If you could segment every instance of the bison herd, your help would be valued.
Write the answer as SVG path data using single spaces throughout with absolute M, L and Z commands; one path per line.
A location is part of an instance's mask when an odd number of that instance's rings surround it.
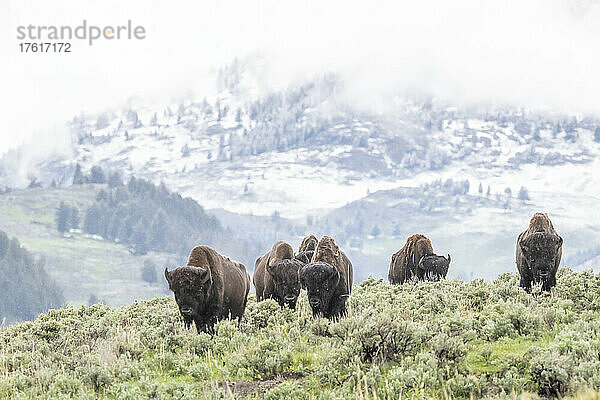
M 270 251 L 256 260 L 253 277 L 257 300 L 274 299 L 280 306 L 295 309 L 301 288 L 306 289 L 309 303 L 314 316 L 321 316 L 332 319 L 343 317 L 346 313 L 346 301 L 352 291 L 353 277 L 353 265 L 331 236 L 323 236 L 320 240 L 314 235 L 305 236 L 296 254 L 290 245 L 281 241 L 275 243 Z M 187 265 L 170 271 L 165 268 L 165 277 L 174 295 L 186 327 L 190 327 L 193 320 L 198 331 L 211 333 L 216 321 L 230 317 L 239 319 L 243 316 L 250 288 L 250 279 L 245 266 L 222 255 L 207 246 L 197 246 L 190 252 Z M 533 283 L 541 284 L 543 290 L 548 290 L 556 284 L 556 273 L 561 260 L 563 240 L 556 232 L 548 216 L 537 212 L 532 218 L 528 228 L 518 236 L 516 251 L 516 265 L 521 278 L 519 285 L 529 292 Z M 388 276 L 390 283 L 397 284 L 417 280 L 440 280 L 446 277 L 451 260 L 450 254 L 446 257 L 435 254 L 430 240 L 420 233 L 409 237 L 403 247 L 392 256 Z

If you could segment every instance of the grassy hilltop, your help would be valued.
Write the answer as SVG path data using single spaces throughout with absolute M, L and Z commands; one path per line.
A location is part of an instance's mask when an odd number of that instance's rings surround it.
M 0 230 L 4 231 L 11 237 L 17 238 L 24 247 L 38 257 L 43 256 L 46 261 L 46 270 L 62 289 L 66 301 L 70 304 L 86 304 L 91 294 L 112 305 L 124 305 L 141 298 L 147 299 L 166 294 L 163 284 L 148 285 L 142 281 L 140 271 L 146 259 L 151 259 L 157 265 L 178 265 L 172 261 L 179 259 L 175 254 L 152 252 L 144 256 L 132 254 L 126 245 L 80 233 L 61 234 L 56 227 L 55 214 L 61 202 L 78 208 L 83 219 L 86 208 L 94 203 L 97 192 L 106 185 L 86 184 L 88 185 L 75 185 L 65 188 L 40 188 L 17 190 L 0 196 Z M 163 271 L 158 269 L 159 274 Z
M 312 318 L 304 293 L 296 311 L 282 310 L 271 300 L 258 303 L 251 297 L 242 325 L 227 320 L 217 324 L 215 337 L 184 329 L 174 300 L 164 297 L 116 308 L 101 305 L 53 310 L 31 322 L 0 329 L 0 398 L 85 398 L 134 399 L 141 398 L 180 399 L 184 398 L 353 399 L 519 397 L 523 392 L 532 397 L 572 396 L 597 399 L 600 386 L 600 276 L 589 272 L 579 274 L 564 268 L 559 271 L 557 287 L 550 293 L 529 295 L 519 288 L 517 274 L 504 274 L 492 283 L 476 280 L 468 283 L 449 281 L 392 286 L 370 278 L 355 288 L 349 300 L 349 317 L 336 322 Z

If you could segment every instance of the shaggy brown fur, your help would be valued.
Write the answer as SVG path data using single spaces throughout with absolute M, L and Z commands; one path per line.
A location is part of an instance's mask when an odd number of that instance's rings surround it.
M 518 236 L 516 250 L 516 264 L 521 277 L 520 286 L 530 292 L 532 283 L 542 283 L 542 290 L 548 290 L 556 284 L 556 273 L 561 261 L 563 240 L 554 229 L 553 225 L 546 213 L 537 213 L 531 218 L 528 229 L 523 232 Z
M 344 286 L 345 293 L 350 294 L 352 289 L 353 279 L 353 268 L 352 264 L 344 252 L 340 250 L 332 237 L 328 236 L 323 236 L 318 243 L 312 258 L 311 263 L 324 262 L 329 264 L 338 270 L 340 274 L 341 280 Z
M 273 297 L 275 293 L 275 289 L 273 279 L 269 271 L 268 267 L 272 266 L 275 262 L 285 259 L 294 259 L 294 253 L 292 247 L 288 244 L 279 240 L 273 246 L 271 250 L 266 254 L 258 258 L 255 263 L 255 268 L 253 276 L 253 281 L 256 291 L 257 301 L 261 301 Z
M 327 318 L 338 318 L 346 314 L 346 301 L 351 292 L 353 280 L 353 268 L 350 261 L 329 236 L 323 236 L 318 243 L 311 262 L 300 269 L 299 276 L 301 285 L 307 289 L 308 300 L 314 315 L 321 315 Z
M 318 243 L 318 241 L 317 237 L 311 234 L 312 235 L 307 236 L 303 239 L 298 251 L 298 253 L 300 253 L 306 251 L 313 251 L 315 250 Z
M 418 264 L 422 257 L 426 255 L 433 255 L 434 253 L 430 240 L 421 234 L 415 234 L 408 238 L 404 246 L 396 253 L 392 257 L 388 276 L 388 280 L 393 284 L 401 284 L 408 280 L 412 279 L 413 277 L 418 278 L 417 275 Z
M 210 247 L 204 246 L 197 246 L 191 252 L 186 266 L 177 268 L 169 272 L 165 267 L 165 277 L 169 284 L 169 288 L 173 291 L 185 324 L 189 327 L 194 320 L 198 331 L 211 332 L 214 325 L 218 320 L 230 317 L 241 319 L 245 309 L 250 286 L 250 279 L 245 267 L 241 264 L 221 255 Z

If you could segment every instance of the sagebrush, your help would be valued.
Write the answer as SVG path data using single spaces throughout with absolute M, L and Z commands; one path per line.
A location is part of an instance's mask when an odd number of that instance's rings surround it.
M 276 399 L 355 399 L 518 397 L 522 393 L 545 397 L 585 394 L 585 398 L 593 398 L 600 386 L 600 275 L 589 272 L 577 273 L 563 267 L 558 274 L 558 284 L 551 292 L 528 294 L 519 287 L 517 274 L 504 274 L 491 283 L 477 280 L 466 283 L 454 280 L 431 283 L 411 283 L 393 286 L 371 278 L 355 287 L 348 301 L 348 316 L 338 321 L 313 318 L 304 293 L 296 310 L 281 308 L 273 299 L 257 303 L 252 295 L 241 325 L 229 320 L 218 322 L 213 337 L 185 329 L 174 300 L 164 297 L 115 309 L 102 305 L 52 310 L 33 321 L 0 329 L 0 398 L 158 398 L 162 399 L 246 397 Z

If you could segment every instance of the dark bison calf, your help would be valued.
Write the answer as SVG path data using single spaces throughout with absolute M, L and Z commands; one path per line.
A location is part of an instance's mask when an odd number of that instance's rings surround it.
M 256 291 L 257 301 L 261 301 L 270 298 L 274 298 L 275 289 L 273 279 L 270 272 L 269 267 L 278 261 L 286 259 L 294 259 L 294 253 L 292 247 L 288 244 L 278 240 L 273 246 L 271 250 L 266 254 L 258 258 L 255 263 L 255 268 L 253 276 L 253 281 Z
M 447 258 L 441 256 L 435 255 L 426 255 L 421 258 L 418 264 L 417 273 L 417 279 L 422 280 L 428 280 L 437 281 L 446 277 L 449 267 L 451 260 L 449 253 Z
M 303 251 L 296 254 L 295 258 L 305 264 L 310 263 L 313 257 L 314 253 L 314 251 Z
M 193 248 L 189 256 L 187 266 L 177 268 L 171 271 L 165 270 L 165 276 L 170 288 L 173 292 L 181 314 L 187 328 L 194 321 L 198 332 L 212 333 L 214 324 L 219 320 L 231 317 L 240 320 L 244 312 L 250 287 L 250 279 L 245 267 L 241 264 L 221 255 L 206 245 Z
M 561 261 L 563 240 L 555 230 L 547 214 L 541 213 L 535 213 L 530 221 L 528 229 L 523 232 L 518 236 L 516 250 L 516 260 L 517 268 L 521 277 L 520 284 L 527 292 L 530 292 L 532 283 L 542 283 L 542 290 L 548 291 L 552 287 L 556 285 L 556 273 Z
M 351 292 L 353 277 L 353 268 L 350 261 L 329 236 L 323 236 L 319 242 L 316 249 L 311 263 L 304 265 L 299 272 L 301 286 L 306 288 L 309 301 L 314 316 L 322 315 L 327 318 L 338 318 L 346 314 L 346 301 Z
M 284 259 L 274 263 L 268 268 L 274 285 L 274 290 L 273 297 L 282 308 L 285 304 L 292 309 L 295 309 L 298 297 L 300 293 L 299 273 L 299 269 L 305 265 L 304 263 L 296 259 Z

